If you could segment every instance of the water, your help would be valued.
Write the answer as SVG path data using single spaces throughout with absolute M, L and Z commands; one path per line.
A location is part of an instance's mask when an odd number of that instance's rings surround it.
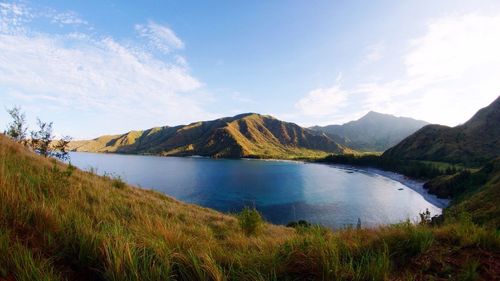
M 105 172 L 121 176 L 128 183 L 157 190 L 183 201 L 196 204 L 226 212 L 237 212 L 245 206 L 255 206 L 269 222 L 283 224 L 301 219 L 338 229 L 347 225 L 355 225 L 359 217 L 364 226 L 370 226 L 393 223 L 408 219 L 416 221 L 419 213 L 428 208 L 432 214 L 441 214 L 441 209 L 429 202 L 420 194 L 398 182 L 369 171 L 343 169 L 335 166 L 319 164 L 278 161 L 246 160 L 219 160 L 202 158 L 163 157 L 131 155 L 84 153 L 71 153 L 71 162 L 78 167 L 84 169 L 94 168 L 101 174 Z

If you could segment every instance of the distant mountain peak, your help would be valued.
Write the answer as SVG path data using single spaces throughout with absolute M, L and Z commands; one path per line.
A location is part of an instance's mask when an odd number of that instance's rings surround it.
M 342 125 L 331 125 L 322 127 L 318 126 L 311 127 L 312 130 L 324 132 L 333 139 L 342 144 L 357 150 L 368 151 L 383 151 L 393 146 L 406 137 L 410 135 L 419 129 L 428 124 L 427 122 L 406 117 L 399 117 L 389 114 L 381 113 L 374 111 L 370 111 L 362 117 L 356 120 L 348 122 Z
M 378 112 L 371 110 L 367 112 L 364 116 L 364 117 L 369 116 L 375 116 L 386 115 L 386 116 L 390 114 L 386 114 Z

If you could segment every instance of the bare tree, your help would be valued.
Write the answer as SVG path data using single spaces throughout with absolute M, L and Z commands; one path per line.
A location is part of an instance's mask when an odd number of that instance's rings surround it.
M 27 133 L 26 118 L 24 112 L 22 112 L 20 107 L 15 106 L 11 109 L 6 110 L 13 120 L 8 125 L 8 127 L 5 133 L 8 136 L 20 143 L 25 144 L 27 143 L 26 139 Z

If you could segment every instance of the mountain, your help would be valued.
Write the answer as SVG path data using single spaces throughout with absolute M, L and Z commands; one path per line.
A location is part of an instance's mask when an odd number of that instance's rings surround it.
M 478 111 L 470 120 L 463 124 L 455 127 L 450 127 L 439 125 L 429 125 L 424 127 L 385 152 L 383 156 L 403 159 L 422 160 L 438 161 L 454 163 L 461 163 L 469 165 L 480 165 L 500 155 L 500 97 L 499 97 L 488 106 Z
M 424 126 L 428 124 L 427 122 L 405 117 L 397 117 L 392 115 L 379 113 L 371 111 L 360 119 L 346 123 L 342 125 L 330 125 L 322 127 L 318 126 L 310 127 L 316 131 L 323 132 L 337 142 L 341 144 L 360 151 L 383 151 L 395 145 L 405 138 Z
M 84 141 L 74 141 L 70 143 L 70 149 L 74 151 L 130 153 L 181 156 L 197 155 L 215 157 L 240 158 L 240 157 L 273 158 L 318 157 L 331 153 L 342 153 L 350 150 L 340 145 L 324 134 L 320 134 L 291 123 L 281 121 L 270 116 L 252 113 L 248 113 L 214 120 L 197 122 L 187 125 L 158 127 L 142 131 L 133 131 L 120 135 L 103 136 L 92 140 Z

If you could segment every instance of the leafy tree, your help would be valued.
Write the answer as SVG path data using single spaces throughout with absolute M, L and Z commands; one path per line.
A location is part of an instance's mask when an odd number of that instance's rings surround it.
M 54 142 L 53 127 L 53 122 L 48 123 L 44 122 L 37 118 L 37 122 L 38 130 L 30 132 L 31 139 L 27 141 L 27 131 L 26 118 L 24 112 L 21 111 L 21 108 L 17 106 L 7 110 L 12 119 L 12 122 L 8 124 L 5 134 L 16 141 L 25 145 L 29 145 L 34 151 L 46 157 L 54 157 L 64 161 L 69 160 L 68 147 L 72 137 L 66 136 Z
M 5 132 L 5 134 L 13 139 L 19 143 L 26 144 L 26 138 L 27 132 L 26 119 L 25 114 L 21 110 L 21 108 L 16 106 L 11 109 L 6 110 L 13 120 L 8 124 L 8 128 Z
M 45 157 L 51 156 L 51 148 L 50 146 L 54 138 L 52 126 L 53 126 L 53 122 L 47 123 L 43 122 L 37 117 L 37 121 L 38 131 L 31 131 L 31 147 L 37 152 L 41 155 Z
M 59 141 L 54 141 L 53 128 L 53 122 L 44 122 L 37 118 L 38 131 L 31 131 L 31 142 L 30 144 L 33 150 L 34 150 L 45 157 L 54 157 L 64 161 L 69 160 L 69 155 L 67 150 L 69 143 L 72 139 L 68 136 L 65 136 L 58 140 Z

